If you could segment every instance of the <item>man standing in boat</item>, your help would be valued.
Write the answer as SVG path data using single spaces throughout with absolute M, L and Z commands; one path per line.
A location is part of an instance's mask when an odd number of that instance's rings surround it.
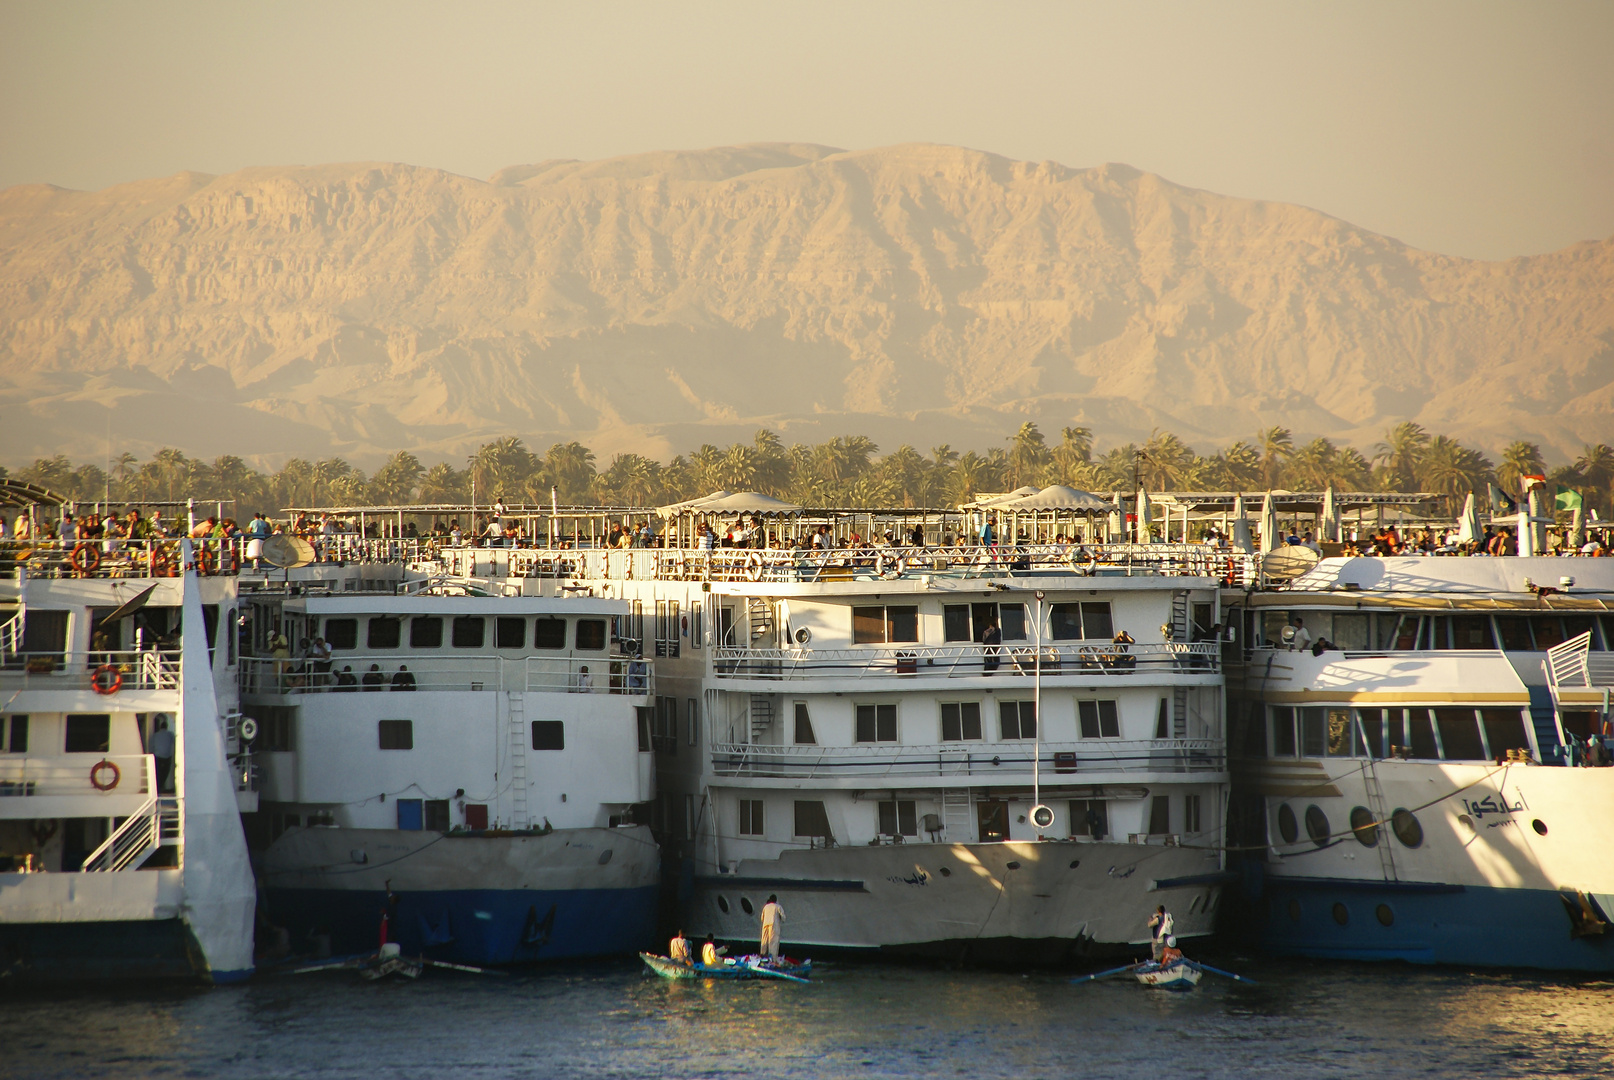
M 764 956 L 777 959 L 780 953 L 780 937 L 781 925 L 785 917 L 776 895 L 770 895 L 761 912 L 761 934 L 759 952 Z
M 1159 905 L 1156 912 L 1151 918 L 1148 925 L 1151 932 L 1152 946 L 1152 958 L 1158 962 L 1162 959 L 1167 940 L 1174 937 L 1174 921 L 1163 905 Z

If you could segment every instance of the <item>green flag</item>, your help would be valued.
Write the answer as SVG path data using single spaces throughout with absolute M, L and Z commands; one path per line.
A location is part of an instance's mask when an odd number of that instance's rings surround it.
M 1583 500 L 1580 493 L 1560 485 L 1556 487 L 1555 509 L 1565 511 L 1572 511 L 1583 508 Z

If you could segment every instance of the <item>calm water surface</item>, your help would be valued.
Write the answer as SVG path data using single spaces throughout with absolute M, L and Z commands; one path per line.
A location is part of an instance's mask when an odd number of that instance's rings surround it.
M 775 1077 L 1203 1077 L 1614 1077 L 1614 982 L 1383 967 L 1267 962 L 1225 956 L 1220 962 L 1261 980 L 1255 988 L 1208 977 L 1193 994 L 1150 992 L 1126 979 L 1073 987 L 1066 977 L 871 965 L 824 966 L 809 987 L 778 983 L 694 984 L 665 982 L 624 963 L 556 969 L 502 978 L 429 974 L 417 983 L 370 985 L 342 973 L 264 978 L 245 986 L 208 990 L 0 991 L 0 1076 L 33 1077 Z

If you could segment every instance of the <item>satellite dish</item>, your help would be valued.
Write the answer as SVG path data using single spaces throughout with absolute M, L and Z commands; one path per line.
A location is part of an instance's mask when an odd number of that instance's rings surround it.
M 1267 579 L 1286 581 L 1302 575 L 1317 565 L 1321 557 L 1317 552 L 1307 547 L 1296 545 L 1291 545 L 1279 548 L 1269 553 L 1262 558 L 1261 571 Z
M 293 568 L 305 566 L 313 562 L 316 554 L 312 545 L 299 538 L 284 534 L 274 534 L 263 541 L 262 556 L 265 561 L 278 568 Z
M 1039 804 L 1033 808 L 1030 814 L 1030 819 L 1034 826 L 1040 830 L 1047 829 L 1052 826 L 1055 816 L 1051 808 L 1044 804 Z

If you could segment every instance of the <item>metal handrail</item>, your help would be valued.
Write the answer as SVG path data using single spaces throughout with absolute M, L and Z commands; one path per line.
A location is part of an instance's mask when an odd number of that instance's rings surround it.
M 899 676 L 970 677 L 995 674 L 984 667 L 988 661 L 997 660 L 996 675 L 1033 675 L 1039 648 L 1031 643 L 1016 642 L 998 646 L 967 644 L 942 646 L 894 645 L 837 649 L 768 649 L 725 647 L 714 649 L 714 671 L 717 677 L 777 680 L 818 677 L 859 678 Z M 1042 674 L 1047 677 L 1075 674 L 1127 675 L 1139 671 L 1214 674 L 1221 669 L 1220 648 L 1216 642 L 1181 643 L 1177 642 L 1116 644 L 1062 644 L 1045 642 L 1040 648 Z
M 253 695 L 303 694 L 339 692 L 398 692 L 403 689 L 392 682 L 401 666 L 407 666 L 414 691 L 454 691 L 585 692 L 584 668 L 588 668 L 588 692 L 637 695 L 655 693 L 654 662 L 619 656 L 581 657 L 576 656 L 511 658 L 485 654 L 434 655 L 407 654 L 361 655 L 339 651 L 328 665 L 308 658 L 278 658 L 242 657 L 239 669 L 241 693 Z M 372 674 L 379 674 L 381 681 L 366 685 L 362 680 Z M 343 674 L 350 674 L 355 681 L 346 685 L 338 681 Z M 373 664 L 382 669 L 376 673 L 367 670 Z
M 906 776 L 973 776 L 1030 773 L 1034 759 L 1030 743 L 970 742 L 926 745 L 876 744 L 841 746 L 716 743 L 711 748 L 713 771 L 726 776 L 820 778 L 832 776 L 883 777 Z M 1108 772 L 1222 772 L 1226 766 L 1225 746 L 1217 739 L 1156 739 L 1142 740 L 1090 739 L 1069 742 L 1042 742 L 1037 753 L 1043 771 L 1053 774 Z
M 129 650 L 109 651 L 97 650 L 88 653 L 46 652 L 9 653 L 0 658 L 0 682 L 9 683 L 18 677 L 26 681 L 36 678 L 51 680 L 51 689 L 90 687 L 101 668 L 109 667 L 115 675 L 100 675 L 109 687 L 115 682 L 119 690 L 147 689 L 174 690 L 180 686 L 181 670 L 181 654 L 179 650 Z
M 150 755 L 101 755 L 76 753 L 70 757 L 0 756 L 0 798 L 63 796 L 99 798 L 109 795 L 149 795 L 156 791 L 154 758 Z M 119 770 L 117 786 L 105 790 L 97 789 L 91 781 L 91 768 L 107 761 Z M 95 816 L 87 805 L 85 816 Z
M 1556 686 L 1568 686 L 1589 687 L 1593 685 L 1590 667 L 1591 632 L 1587 630 L 1548 650 L 1546 662 L 1550 685 Z

